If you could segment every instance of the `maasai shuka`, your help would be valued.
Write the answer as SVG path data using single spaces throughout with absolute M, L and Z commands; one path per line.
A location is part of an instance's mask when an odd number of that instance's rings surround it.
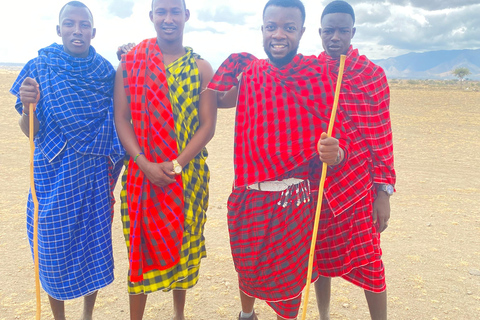
M 358 51 L 350 46 L 346 59 L 342 88 L 340 92 L 339 104 L 344 111 L 345 117 L 349 120 L 357 135 L 359 134 L 361 142 L 355 147 L 351 146 L 350 157 L 358 157 L 364 159 L 354 161 L 361 161 L 361 166 L 369 167 L 374 183 L 395 185 L 396 177 L 394 166 L 392 135 L 389 106 L 390 94 L 388 83 L 383 69 L 373 63 L 364 55 L 359 55 Z M 318 56 L 319 62 L 328 64 L 333 80 L 338 72 L 338 60 L 333 59 L 324 52 Z
M 110 63 L 95 52 L 92 46 L 87 58 L 75 58 L 66 53 L 61 45 L 54 44 L 39 51 L 39 56 L 26 64 L 10 91 L 18 97 L 16 107 L 21 114 L 22 105 L 20 100 L 19 89 L 26 77 L 34 78 L 39 85 L 41 96 L 36 109 L 36 113 L 40 126 L 35 138 L 34 169 L 34 181 L 39 205 L 38 232 L 40 280 L 43 288 L 49 295 L 58 300 L 74 299 L 94 292 L 114 281 L 111 225 L 114 199 L 113 189 L 121 167 L 115 164 L 121 164 L 124 152 L 113 125 L 113 84 L 115 72 Z M 27 207 L 27 228 L 30 244 L 33 248 L 34 206 L 30 192 Z
M 333 87 L 325 67 L 319 65 L 316 58 L 298 55 L 288 64 L 280 69 L 273 66 L 266 60 L 258 60 L 250 54 L 243 53 L 230 56 L 220 67 L 209 85 L 210 89 L 226 91 L 235 86 L 239 86 L 235 132 L 235 145 L 234 149 L 235 177 L 234 189 L 228 200 L 228 220 L 231 250 L 235 266 L 238 273 L 240 290 L 251 296 L 265 300 L 283 318 L 294 318 L 298 312 L 301 293 L 305 285 L 308 266 L 308 249 L 311 242 L 313 223 L 313 203 L 310 199 L 308 176 L 308 161 L 318 155 L 316 145 L 322 132 L 326 132 L 333 102 Z M 245 189 L 246 185 L 269 180 L 281 180 L 293 177 L 304 181 L 281 192 L 269 192 Z M 333 133 L 345 149 L 348 145 L 348 137 L 344 137 L 345 129 L 337 119 Z M 318 276 L 315 271 L 312 280 Z
M 35 138 L 35 144 L 42 152 L 49 161 L 53 160 L 63 149 L 67 143 L 79 153 L 105 156 L 110 157 L 113 163 L 117 163 L 123 157 L 124 152 L 114 128 L 112 99 L 115 71 L 109 62 L 95 52 L 95 48 L 91 47 L 87 59 L 72 57 L 63 50 L 63 45 L 54 44 L 40 50 L 38 58 L 29 61 L 22 70 L 11 89 L 11 93 L 17 96 L 17 109 L 20 113 L 22 107 L 19 95 L 19 89 L 26 77 L 36 78 L 41 90 L 41 95 L 37 105 L 36 117 L 43 122 Z
M 318 154 L 316 146 L 322 132 L 326 133 L 333 99 L 333 85 L 325 69 L 310 57 L 296 56 L 286 69 L 277 69 L 266 60 L 256 58 L 252 55 L 243 53 L 232 55 L 221 65 L 209 85 L 210 89 L 224 91 L 238 84 L 237 76 L 241 73 L 239 88 L 235 132 L 234 162 L 235 178 L 234 184 L 236 188 L 246 186 L 254 183 L 273 179 L 305 163 L 314 156 Z M 341 124 L 337 120 L 334 135 L 340 137 L 342 130 Z
M 143 273 L 153 270 L 166 270 L 179 262 L 184 224 L 184 209 L 183 186 L 181 176 L 176 176 L 176 182 L 164 187 L 157 186 L 150 182 L 134 161 L 130 159 L 128 168 L 127 189 L 127 197 L 130 220 L 130 250 L 129 254 L 130 272 L 130 281 L 135 282 L 143 280 Z M 178 154 L 178 150 L 173 112 L 169 99 L 169 90 L 167 82 L 167 76 L 163 62 L 163 56 L 156 42 L 156 38 L 144 40 L 127 54 L 122 56 L 123 78 L 132 118 L 132 123 L 140 148 L 149 161 L 159 163 L 176 159 Z
M 205 241 L 203 233 L 208 205 L 208 183 L 210 175 L 206 160 L 208 156 L 207 148 L 203 148 L 182 170 L 182 178 L 184 189 L 184 229 L 179 263 L 167 269 L 161 270 L 153 270 L 143 273 L 143 281 L 134 282 L 128 281 L 128 293 L 133 294 L 148 294 L 160 290 L 166 291 L 179 289 L 184 290 L 191 288 L 197 283 L 201 259 L 206 256 Z M 165 66 L 170 100 L 174 116 L 177 141 L 179 152 L 183 151 L 196 133 L 200 126 L 199 110 L 201 83 L 200 72 L 196 61 L 201 57 L 194 53 L 192 48 L 185 47 L 186 54 Z M 124 234 L 128 250 L 130 238 L 130 223 L 127 200 L 126 183 L 128 172 L 128 167 L 122 176 L 121 211 Z
M 393 165 L 393 157 L 392 136 L 389 109 L 389 87 L 383 70 L 371 62 L 364 56 L 360 56 L 357 51 L 350 47 L 347 53 L 342 89 L 340 93 L 340 106 L 345 115 L 345 120 L 350 123 L 349 127 L 353 129 L 353 136 L 350 147 L 348 161 L 353 162 L 364 169 L 362 176 L 366 175 L 356 186 L 362 193 L 363 197 L 351 207 L 340 215 L 323 205 L 320 222 L 316 249 L 318 270 L 321 275 L 330 277 L 341 276 L 345 279 L 367 290 L 374 292 L 381 292 L 385 290 L 385 276 L 380 245 L 380 234 L 372 220 L 373 204 L 376 194 L 373 183 L 382 183 L 395 184 L 395 173 Z M 333 59 L 324 52 L 319 57 L 319 62 L 329 64 L 334 79 L 338 68 L 338 60 Z M 359 174 L 343 171 L 346 176 Z M 314 167 L 313 171 L 318 172 Z
M 326 132 L 333 104 L 333 84 L 330 70 L 315 57 L 297 55 L 287 69 L 277 69 L 265 60 L 259 60 L 247 53 L 232 54 L 219 68 L 209 85 L 210 90 L 226 91 L 235 86 L 239 86 L 239 92 L 236 119 L 234 157 L 235 187 L 240 187 L 263 181 L 272 180 L 294 168 L 307 163 L 318 154 L 316 145 L 322 132 Z M 330 209 L 338 215 L 361 199 L 365 194 L 363 188 L 357 188 L 368 183 L 368 169 L 356 161 L 352 161 L 348 158 L 343 164 L 341 169 L 329 170 L 324 187 L 324 196 Z M 340 107 L 337 112 L 332 135 L 339 140 L 339 144 L 348 157 L 350 144 L 359 140 Z M 236 78 L 241 74 L 240 81 Z

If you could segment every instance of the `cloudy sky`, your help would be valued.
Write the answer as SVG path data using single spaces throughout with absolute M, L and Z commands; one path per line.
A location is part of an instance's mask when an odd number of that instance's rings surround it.
M 357 31 L 353 44 L 372 59 L 389 58 L 413 51 L 418 52 L 435 50 L 480 49 L 480 0 L 349 0 L 356 12 Z M 185 0 L 191 12 L 191 18 L 187 23 L 184 44 L 192 47 L 216 68 L 230 53 L 244 51 L 252 53 L 260 58 L 264 58 L 261 36 L 262 12 L 266 0 L 244 0 L 236 1 L 214 0 Z M 2 33 L 0 40 L 0 62 L 10 62 L 23 63 L 36 56 L 38 49 L 62 40 L 56 34 L 55 28 L 58 23 L 58 11 L 68 1 L 48 0 L 3 0 L 0 6 L 0 29 Z M 148 17 L 151 1 L 147 0 L 84 0 L 93 13 L 98 36 L 91 42 L 97 51 L 117 66 L 115 51 L 118 45 L 130 42 L 137 43 L 146 38 L 155 37 L 155 31 Z M 300 52 L 306 54 L 318 54 L 322 49 L 318 34 L 319 20 L 323 7 L 331 0 L 303 0 L 307 11 L 306 31 L 300 44 Z

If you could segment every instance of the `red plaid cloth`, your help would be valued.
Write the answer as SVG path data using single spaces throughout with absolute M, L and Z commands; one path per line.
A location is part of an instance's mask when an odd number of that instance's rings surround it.
M 176 177 L 177 182 L 165 187 L 158 187 L 151 183 L 130 157 L 128 169 L 127 186 L 127 198 L 130 220 L 130 250 L 129 254 L 130 270 L 130 281 L 135 282 L 143 280 L 143 273 L 156 269 L 161 270 L 167 269 L 177 264 L 180 258 L 180 248 L 183 234 L 184 216 L 183 187 L 181 175 Z M 138 142 L 148 160 L 157 163 L 168 161 L 177 157 L 178 151 L 172 108 L 170 103 L 165 68 L 163 64 L 163 58 L 155 38 L 143 41 L 127 54 L 122 56 L 122 63 L 125 88 L 130 106 L 132 117 L 132 122 Z
M 382 251 L 380 245 L 380 236 L 372 220 L 372 214 L 373 194 L 372 190 L 368 190 L 367 195 L 344 213 L 340 215 L 335 216 L 324 203 L 321 213 L 315 251 L 317 259 L 318 273 L 323 276 L 332 277 L 341 276 L 347 280 L 369 291 L 378 292 L 385 290 L 385 275 L 382 259 Z M 316 199 L 318 190 L 311 195 Z
M 234 189 L 228 200 L 228 222 L 231 250 L 235 268 L 238 273 L 239 287 L 247 295 L 264 300 L 281 316 L 288 319 L 293 318 L 297 315 L 301 294 L 306 284 L 310 246 L 312 237 L 314 205 L 313 201 L 303 202 L 297 200 L 310 199 L 308 181 L 304 181 L 296 187 L 292 186 L 284 192 L 267 192 L 240 188 Z M 301 167 L 277 178 L 280 180 L 292 177 L 306 179 L 308 173 L 306 168 Z M 316 263 L 314 260 L 312 283 L 318 278 Z M 287 205 L 282 205 L 284 200 L 288 201 Z M 296 190 L 303 190 L 299 194 Z
M 316 145 L 322 132 L 326 132 L 333 103 L 333 86 L 328 70 L 324 64 L 320 64 L 317 58 L 297 55 L 291 63 L 281 69 L 274 68 L 267 60 L 259 60 L 247 53 L 232 54 L 219 68 L 208 87 L 213 90 L 226 91 L 235 86 L 239 86 L 235 132 L 234 162 L 235 176 L 235 187 L 240 187 L 263 181 L 271 180 L 297 167 L 305 164 L 318 155 Z M 357 161 L 344 161 L 343 166 L 330 171 L 325 183 L 325 197 L 331 210 L 339 214 L 361 199 L 365 193 L 365 187 L 369 182 L 368 167 L 363 166 Z M 351 139 L 358 139 L 350 126 L 352 122 L 345 119 L 343 111 L 338 110 L 333 132 L 333 136 L 339 139 L 341 147 L 348 152 Z M 240 84 L 236 78 L 241 74 Z
M 237 77 L 243 70 L 239 90 L 235 131 L 234 163 L 235 171 L 235 187 L 246 186 L 257 182 L 270 180 L 291 170 L 317 155 L 316 145 L 322 132 L 326 133 L 333 99 L 333 87 L 325 68 L 321 66 L 311 57 L 296 56 L 291 63 L 281 69 L 274 68 L 267 60 L 258 60 L 253 55 L 243 54 L 232 54 L 220 67 L 209 85 L 210 89 L 224 91 L 239 83 Z M 343 129 L 337 120 L 335 134 L 339 138 Z
M 369 291 L 378 292 L 385 290 L 385 276 L 380 245 L 380 235 L 372 219 L 374 195 L 373 183 L 386 183 L 394 185 L 396 180 L 393 162 L 392 134 L 389 110 L 389 87 L 383 70 L 371 62 L 364 56 L 359 56 L 358 51 L 350 47 L 347 57 L 339 103 L 347 125 L 351 129 L 348 162 L 355 163 L 356 168 L 362 168 L 366 176 L 361 179 L 362 183 L 355 186 L 362 193 L 362 198 L 341 214 L 332 210 L 323 202 L 316 249 L 318 270 L 321 275 L 330 277 L 341 276 L 347 280 Z M 319 56 L 319 62 L 327 64 L 335 79 L 339 63 L 324 53 Z M 313 163 L 311 179 L 318 179 L 321 169 L 321 162 Z M 343 176 L 354 175 L 358 177 L 358 173 L 342 172 Z M 345 193 L 349 193 L 348 188 Z
M 340 94 L 339 103 L 350 123 L 364 142 L 356 148 L 355 157 L 365 158 L 363 165 L 370 166 L 374 183 L 395 185 L 396 177 L 394 166 L 392 134 L 389 108 L 390 94 L 387 79 L 382 68 L 374 64 L 363 55 L 359 55 L 358 50 L 354 50 L 350 46 L 347 56 L 342 86 Z M 336 81 L 338 70 L 338 62 L 323 52 L 318 58 L 320 62 L 328 64 L 332 77 Z
M 289 300 L 283 301 L 266 301 L 267 304 L 274 310 L 276 314 L 285 319 L 296 319 L 300 308 L 302 295 L 301 292 L 298 297 Z
M 385 272 L 383 262 L 381 259 L 377 259 L 367 265 L 354 269 L 350 272 L 341 276 L 343 278 L 361 288 L 375 293 L 379 293 L 385 291 L 386 289 Z

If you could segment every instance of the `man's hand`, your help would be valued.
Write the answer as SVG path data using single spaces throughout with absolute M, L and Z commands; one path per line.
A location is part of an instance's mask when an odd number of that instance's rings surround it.
M 388 226 L 388 222 L 390 217 L 390 197 L 385 191 L 378 190 L 376 198 L 373 203 L 373 212 L 372 216 L 374 224 L 377 224 L 379 232 L 383 232 Z
M 173 168 L 173 163 L 171 162 L 156 163 L 150 162 L 144 157 L 141 157 L 137 162 L 149 181 L 156 185 L 160 187 L 165 187 L 172 183 L 176 182 L 174 173 Z
M 129 44 L 125 44 L 118 47 L 117 52 L 117 57 L 119 61 L 121 60 L 121 56 L 126 53 L 127 53 L 133 49 L 133 46 L 134 48 L 136 44 L 134 43 L 127 43 Z
M 343 160 L 344 155 L 339 146 L 339 141 L 332 137 L 328 137 L 327 133 L 322 133 L 320 139 L 317 144 L 317 149 L 320 156 L 320 160 L 328 165 L 336 165 Z
M 23 112 L 28 115 L 29 113 L 29 106 L 31 103 L 36 104 L 38 101 L 40 97 L 39 85 L 38 84 L 35 80 L 29 77 L 27 77 L 23 82 L 20 88 L 20 99 L 24 107 L 24 108 Z

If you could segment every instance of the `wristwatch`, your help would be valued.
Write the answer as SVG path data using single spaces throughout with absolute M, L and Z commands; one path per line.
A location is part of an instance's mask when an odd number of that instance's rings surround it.
M 386 192 L 389 196 L 393 195 L 394 191 L 394 187 L 392 185 L 388 184 L 380 184 L 378 190 L 380 190 Z
M 182 166 L 178 163 L 177 159 L 173 159 L 175 160 L 172 160 L 174 173 L 177 175 L 181 174 L 182 170 Z

